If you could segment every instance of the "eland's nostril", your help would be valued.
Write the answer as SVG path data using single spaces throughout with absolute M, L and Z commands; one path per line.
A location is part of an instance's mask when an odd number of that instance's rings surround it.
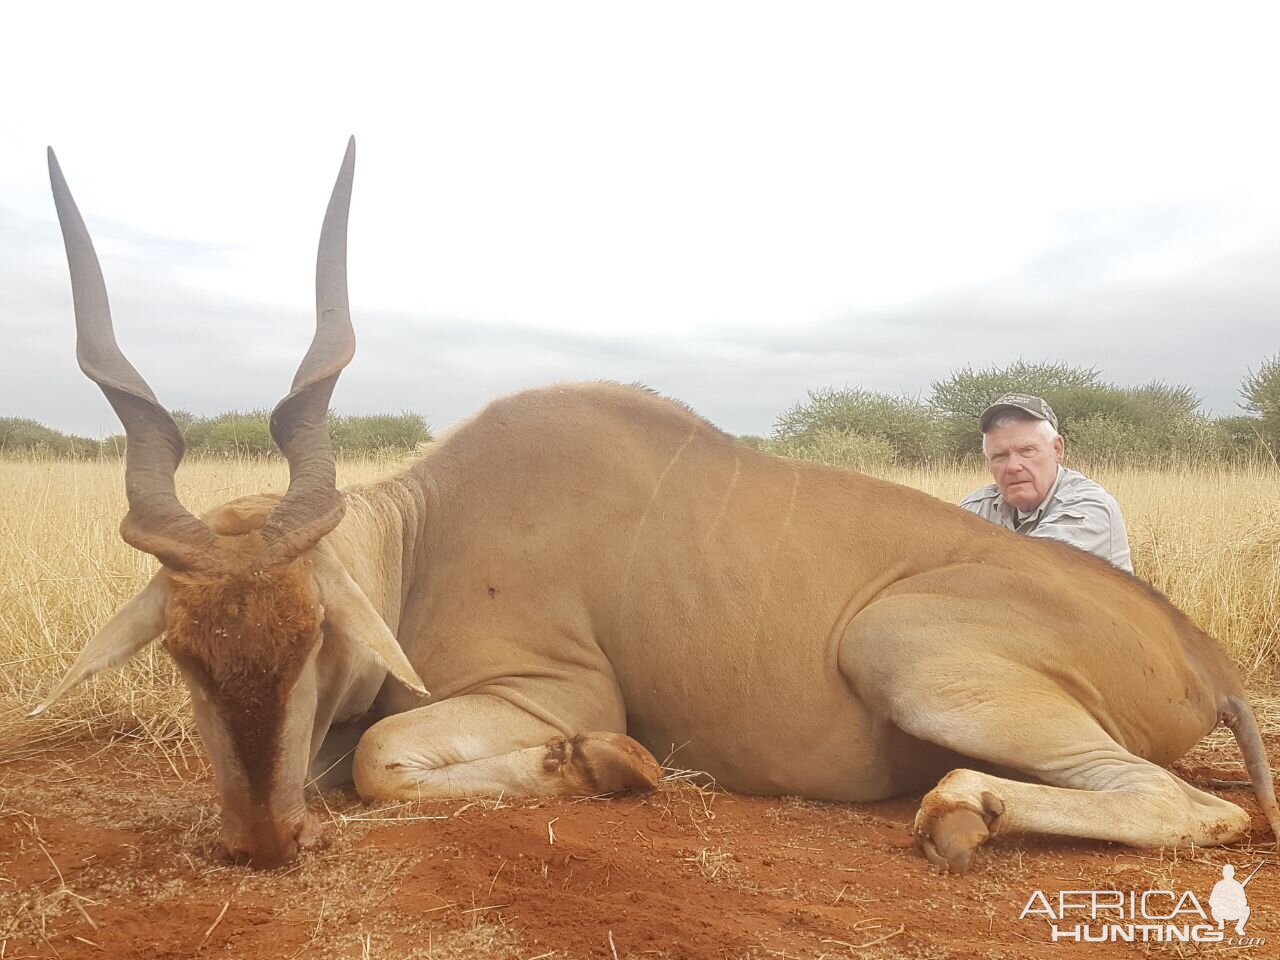
M 288 864 L 296 858 L 299 852 L 299 846 L 295 839 L 282 839 L 277 842 L 263 845 L 253 849 L 245 845 L 235 844 L 218 844 L 213 853 L 214 859 L 221 862 L 244 866 L 257 870 L 269 870 Z
M 321 838 L 321 822 L 308 811 L 299 816 L 275 819 L 263 818 L 245 828 L 224 830 L 213 853 L 214 858 L 226 862 L 230 862 L 256 870 L 271 870 L 287 865 L 296 860 L 301 851 L 315 845 Z
M 316 846 L 322 839 L 322 828 L 320 820 L 309 814 L 298 824 L 294 834 L 294 839 L 299 849 L 306 849 Z
M 250 862 L 252 854 L 245 848 L 238 845 L 229 845 L 225 843 L 219 843 L 214 849 L 214 859 L 224 863 L 231 863 L 242 866 Z
M 280 838 L 276 842 L 260 847 L 247 862 L 248 867 L 257 870 L 272 870 L 286 865 L 293 861 L 297 856 L 299 848 L 295 840 Z

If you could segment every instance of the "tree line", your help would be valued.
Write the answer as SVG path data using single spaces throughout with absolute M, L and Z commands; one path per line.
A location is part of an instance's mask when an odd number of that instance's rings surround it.
M 978 369 L 966 367 L 932 383 L 928 397 L 870 391 L 860 387 L 819 388 L 779 415 L 769 436 L 742 436 L 743 441 L 773 453 L 855 468 L 966 461 L 980 457 L 982 444 L 977 422 L 982 411 L 1003 393 L 1022 392 L 1042 396 L 1054 407 L 1073 462 L 1158 465 L 1275 461 L 1280 450 L 1280 357 L 1277 353 L 1243 378 L 1239 416 L 1212 417 L 1200 411 L 1200 400 L 1192 387 L 1159 381 L 1139 386 L 1121 386 L 1105 381 L 1097 369 L 1052 362 L 1024 362 Z M 207 418 L 180 409 L 173 414 L 191 455 L 226 456 L 279 455 L 269 435 L 267 410 L 234 411 Z M 426 421 L 420 414 L 345 416 L 329 412 L 329 432 L 338 453 L 351 456 L 409 453 L 432 438 Z M 41 456 L 82 459 L 120 456 L 125 448 L 123 435 L 100 440 L 67 435 L 27 419 L 0 417 L 0 455 Z
M 1158 381 L 1139 386 L 1121 386 L 1105 381 L 1098 369 L 1051 362 L 1024 362 L 978 369 L 966 367 L 932 383 L 928 397 L 882 393 L 855 387 L 817 389 L 777 417 L 771 436 L 742 438 L 756 447 L 783 455 L 861 469 L 892 464 L 916 464 L 975 460 L 981 457 L 980 413 L 1004 393 L 1019 392 L 1043 396 L 1053 408 L 1073 462 L 1164 466 L 1209 463 L 1275 462 L 1280 448 L 1280 355 L 1269 358 L 1242 380 L 1240 415 L 1212 417 L 1200 411 L 1200 400 L 1192 387 Z
M 269 410 L 232 411 L 204 418 L 184 410 L 175 410 L 172 415 L 182 433 L 189 456 L 274 456 L 280 454 L 269 433 Z M 340 454 L 352 456 L 409 453 L 432 438 L 425 418 L 416 413 L 345 416 L 330 411 L 328 418 L 329 433 L 335 448 Z M 75 459 L 92 459 L 121 456 L 126 448 L 123 434 L 97 440 L 65 434 L 28 419 L 0 417 L 0 454 Z

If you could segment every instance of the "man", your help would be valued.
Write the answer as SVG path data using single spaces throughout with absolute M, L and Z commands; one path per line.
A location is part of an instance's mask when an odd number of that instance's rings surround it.
M 1222 868 L 1222 880 L 1218 881 L 1212 889 L 1209 901 L 1212 916 L 1221 931 L 1227 921 L 1235 921 L 1237 936 L 1243 936 L 1245 927 L 1251 912 L 1244 886 L 1252 879 L 1253 873 L 1242 883 L 1234 879 L 1236 870 L 1232 864 L 1225 864 Z
M 1118 503 L 1103 487 L 1076 471 L 1063 467 L 1064 440 L 1057 432 L 1058 421 L 1051 407 L 1041 398 L 1024 394 L 1006 394 L 986 409 L 980 417 L 984 455 L 995 482 L 976 491 L 960 503 L 963 508 L 1014 531 L 1030 536 L 1058 540 L 1101 557 L 1118 568 L 1133 573 L 1126 529 Z

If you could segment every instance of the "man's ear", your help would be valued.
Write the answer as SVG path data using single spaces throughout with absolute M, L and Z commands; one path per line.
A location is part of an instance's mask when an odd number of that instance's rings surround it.
M 1053 446 L 1055 453 L 1056 462 L 1062 463 L 1064 459 L 1065 445 L 1065 440 L 1060 434 L 1055 437 L 1053 442 Z
M 78 684 L 104 670 L 115 668 L 130 659 L 161 634 L 165 627 L 165 612 L 170 589 L 167 575 L 162 571 L 154 576 L 147 586 L 124 605 L 85 646 L 67 673 L 43 702 L 28 713 L 28 717 L 39 716 Z
M 331 628 L 351 642 L 362 643 L 375 654 L 391 674 L 406 687 L 423 697 L 430 696 L 425 686 L 386 623 L 331 549 L 322 542 L 311 553 L 314 575 L 325 620 Z

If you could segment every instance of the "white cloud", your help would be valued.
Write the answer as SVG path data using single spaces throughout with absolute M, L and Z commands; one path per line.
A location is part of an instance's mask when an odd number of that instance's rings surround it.
M 12 44 L 0 73 L 8 97 L 0 147 L 0 316 L 15 374 L 0 382 L 0 410 L 88 432 L 110 414 L 74 369 L 69 298 L 41 151 L 53 141 L 102 254 L 123 344 L 169 404 L 211 409 L 272 404 L 305 348 L 316 232 L 347 132 L 361 141 L 352 222 L 351 285 L 361 350 L 335 398 L 344 409 L 418 409 L 442 425 L 493 395 L 563 377 L 641 379 L 679 396 L 730 430 L 758 432 L 808 388 L 836 382 L 918 392 L 956 366 L 1045 356 L 1096 365 L 1117 380 L 1184 379 L 1227 413 L 1244 370 L 1275 349 L 1274 239 L 1280 232 L 1280 135 L 1269 119 L 1280 70 L 1272 50 L 1277 16 L 1268 5 L 1088 4 L 650 4 L 632 9 L 600 4 L 228 4 L 197 8 L 150 4 L 27 7 L 7 13 Z

